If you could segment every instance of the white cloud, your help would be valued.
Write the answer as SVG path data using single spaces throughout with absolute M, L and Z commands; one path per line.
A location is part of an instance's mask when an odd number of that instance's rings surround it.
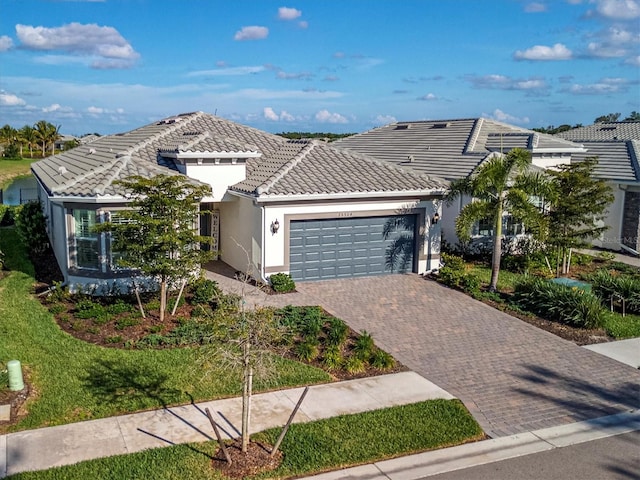
M 234 36 L 234 40 L 239 41 L 264 39 L 268 36 L 269 30 L 267 27 L 259 26 L 246 26 L 241 28 L 241 30 L 237 31 Z
M 280 115 L 280 119 L 283 121 L 287 122 L 291 122 L 295 120 L 295 117 L 289 113 L 283 110 Z
M 6 93 L 2 91 L 0 94 L 0 105 L 5 106 L 21 106 L 26 104 L 25 100 L 15 95 Z
M 559 60 L 567 60 L 572 58 L 572 52 L 564 44 L 557 43 L 551 47 L 541 45 L 537 45 L 523 51 L 519 50 L 514 53 L 514 58 L 518 60 L 536 60 L 540 61 Z
M 601 16 L 609 19 L 630 20 L 640 17 L 640 3 L 636 0 L 595 0 L 597 13 Z
M 91 106 L 87 108 L 87 112 L 91 114 L 95 114 L 96 115 L 101 114 L 105 112 L 105 109 L 100 107 Z
M 627 79 L 619 78 L 603 78 L 598 82 L 591 84 L 574 84 L 569 87 L 562 90 L 562 91 L 577 95 L 602 95 L 620 93 L 624 93 L 628 91 L 629 87 L 629 82 Z
M 49 113 L 57 111 L 61 109 L 61 105 L 56 103 L 54 104 L 53 104 L 48 107 L 43 107 L 42 110 L 45 113 Z
M 271 107 L 265 107 L 263 110 L 263 114 L 265 119 L 272 121 L 279 121 L 279 117 Z
M 294 8 L 284 7 L 280 7 L 278 10 L 278 18 L 282 20 L 294 20 L 302 15 L 301 11 Z
M 517 117 L 509 114 L 499 109 L 495 109 L 492 114 L 484 114 L 482 115 L 493 119 L 499 121 L 507 123 L 526 124 L 530 121 L 529 117 Z
M 527 13 L 538 13 L 547 11 L 547 8 L 545 4 L 537 2 L 532 2 L 525 5 L 524 10 Z
M 9 36 L 3 35 L 1 36 L 0 37 L 0 52 L 3 52 L 8 50 L 12 48 L 13 44 L 13 41 Z
M 626 54 L 627 50 L 623 48 L 615 46 L 602 44 L 597 42 L 590 42 L 587 47 L 587 52 L 588 56 L 594 57 L 605 58 L 615 58 L 624 56 Z
M 239 76 L 259 73 L 267 69 L 263 66 L 241 66 L 237 67 L 227 67 L 210 70 L 205 70 L 189 72 L 187 75 L 188 77 L 207 76 Z
M 70 23 L 59 27 L 49 28 L 40 26 L 16 25 L 16 32 L 23 48 L 34 50 L 55 51 L 61 51 L 69 54 L 80 55 L 88 55 L 96 57 L 94 64 L 95 68 L 102 68 L 106 64 L 111 64 L 113 68 L 124 68 L 132 65 L 140 56 L 115 28 L 93 24 Z
M 384 125 L 397 122 L 397 118 L 391 115 L 377 115 L 374 120 L 373 123 L 376 125 Z
M 314 75 L 308 72 L 288 73 L 283 71 L 279 71 L 276 75 L 278 79 L 290 80 L 294 79 L 295 80 L 310 80 Z
M 418 98 L 418 100 L 429 101 L 437 100 L 437 99 L 436 95 L 432 93 L 429 93 Z
M 317 122 L 323 123 L 340 124 L 344 124 L 348 123 L 347 118 L 337 113 L 330 113 L 328 110 L 324 109 L 319 111 L 315 114 L 315 118 Z
M 483 76 L 468 75 L 464 77 L 471 84 L 473 88 L 482 89 L 515 90 L 520 90 L 525 91 L 530 95 L 547 95 L 549 87 L 547 83 L 543 78 L 535 77 L 531 77 L 527 79 L 516 79 L 508 76 L 497 74 L 491 74 Z
M 279 115 L 270 107 L 265 107 L 263 110 L 263 115 L 266 120 L 273 121 L 278 121 L 291 122 L 297 120 L 294 116 L 286 111 L 283 110 Z
M 303 20 L 298 22 L 298 27 L 302 29 L 307 29 L 309 24 L 308 23 L 308 22 Z
M 638 67 L 640 67 L 640 55 L 636 55 L 638 56 L 633 56 L 626 59 L 624 63 L 630 65 Z

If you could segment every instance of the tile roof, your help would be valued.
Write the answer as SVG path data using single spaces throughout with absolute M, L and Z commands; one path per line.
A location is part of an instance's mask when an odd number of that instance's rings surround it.
M 420 174 L 340 149 L 335 149 L 330 145 L 318 140 L 290 140 L 278 152 L 267 159 L 258 161 L 248 179 L 231 187 L 230 189 L 264 198 L 298 196 L 351 195 L 361 193 L 392 194 L 407 193 L 437 194 L 446 190 L 448 182 Z
M 332 145 L 369 155 L 381 160 L 426 174 L 451 180 L 468 176 L 491 152 L 507 151 L 516 147 L 526 148 L 533 151 L 540 150 L 579 150 L 580 146 L 567 140 L 483 118 L 437 120 L 394 123 L 336 141 Z
M 33 171 L 50 193 L 61 196 L 86 198 L 122 196 L 125 192 L 115 181 L 134 175 L 149 177 L 159 174 L 180 175 L 170 153 L 225 153 L 247 158 L 247 179 L 230 188 L 236 191 L 256 196 L 275 198 L 279 196 L 299 195 L 303 196 L 370 192 L 379 193 L 403 193 L 410 192 L 431 193 L 445 190 L 446 184 L 442 181 L 340 149 L 336 149 L 321 141 L 289 141 L 281 137 L 201 112 L 196 112 L 167 118 L 125 133 L 101 137 L 90 143 L 32 164 Z
M 598 157 L 598 165 L 595 171 L 595 176 L 609 180 L 637 182 L 640 181 L 640 171 L 638 163 L 640 156 L 640 140 L 595 140 L 593 141 L 582 141 L 582 143 L 587 149 L 587 153 L 576 154 L 572 155 L 572 161 L 581 161 L 589 157 Z
M 605 122 L 577 128 L 556 134 L 555 136 L 565 139 L 578 141 L 587 140 L 640 140 L 640 120 L 633 122 Z
M 265 155 L 275 152 L 286 140 L 281 137 L 201 112 L 195 112 L 167 118 L 125 133 L 100 137 L 88 144 L 39 161 L 32 164 L 32 170 L 48 191 L 56 195 L 85 197 L 104 196 L 119 196 L 126 192 L 114 182 L 132 175 L 151 176 L 159 174 L 179 174 L 172 160 L 160 157 L 159 152 L 176 151 L 252 152 L 258 151 Z

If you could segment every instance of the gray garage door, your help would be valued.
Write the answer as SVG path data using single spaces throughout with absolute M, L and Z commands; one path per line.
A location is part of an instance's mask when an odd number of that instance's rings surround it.
M 294 280 L 315 280 L 375 275 L 394 272 L 413 271 L 413 255 L 415 247 L 415 231 L 416 215 L 405 215 L 401 227 L 395 230 L 385 239 L 383 233 L 385 225 L 398 219 L 399 216 L 290 221 L 290 274 Z M 389 248 L 397 238 L 403 238 L 407 256 L 398 258 L 405 261 L 397 263 L 395 268 L 389 268 L 390 253 Z

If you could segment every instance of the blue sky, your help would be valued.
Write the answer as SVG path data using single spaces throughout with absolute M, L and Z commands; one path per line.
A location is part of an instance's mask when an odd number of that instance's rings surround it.
M 44 119 L 61 126 L 63 134 L 112 133 L 128 130 L 172 114 L 200 110 L 273 132 L 294 131 L 359 132 L 394 121 L 486 117 L 529 128 L 565 124 L 589 124 L 603 113 L 640 111 L 640 0 L 331 0 L 297 1 L 139 0 L 70 1 L 0 0 L 0 123 L 19 127 Z

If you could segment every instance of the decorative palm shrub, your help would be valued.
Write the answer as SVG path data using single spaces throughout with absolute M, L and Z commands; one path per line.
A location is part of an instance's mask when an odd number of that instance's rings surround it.
M 591 292 L 586 292 L 578 288 L 554 283 L 538 278 L 529 278 L 515 285 L 513 301 L 522 309 L 568 325 L 584 328 L 594 328 L 602 326 L 605 320 L 606 312 L 603 308 L 599 298 Z
M 609 270 L 600 269 L 588 278 L 592 285 L 592 290 L 601 300 L 607 306 L 611 300 L 612 296 L 618 296 L 623 298 L 625 302 L 626 310 L 631 313 L 640 313 L 640 279 L 627 275 L 613 275 Z

